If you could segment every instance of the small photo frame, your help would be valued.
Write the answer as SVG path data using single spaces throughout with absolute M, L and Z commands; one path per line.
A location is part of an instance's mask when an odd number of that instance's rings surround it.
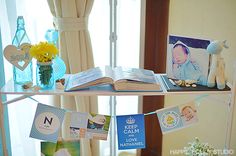
M 169 78 L 181 80 L 196 80 L 198 84 L 206 86 L 207 84 L 207 79 L 209 71 L 210 60 L 210 56 L 207 52 L 206 50 L 208 45 L 210 44 L 210 40 L 201 39 L 185 37 L 179 36 L 169 35 L 168 39 L 167 56 L 167 75 Z

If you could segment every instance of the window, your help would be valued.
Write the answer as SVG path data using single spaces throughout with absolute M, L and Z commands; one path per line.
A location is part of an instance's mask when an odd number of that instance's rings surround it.
M 116 14 L 117 18 L 116 25 L 117 30 L 116 53 L 116 66 L 134 67 L 139 68 L 140 39 L 140 26 L 141 4 L 141 0 L 117 0 L 117 10 Z M 94 55 L 95 66 L 109 65 L 111 61 L 110 58 L 110 46 L 109 42 L 110 30 L 110 10 L 109 1 L 101 0 L 95 0 L 93 8 L 90 16 L 89 27 L 92 43 Z M 138 113 L 138 96 L 131 96 L 115 97 L 116 103 L 110 102 L 110 97 L 104 97 L 99 97 L 99 113 L 106 114 L 112 114 L 111 110 L 115 110 L 110 108 L 116 105 L 116 115 L 134 114 Z M 117 140 L 109 140 L 113 138 L 110 137 L 108 141 L 100 141 L 100 155 L 107 156 L 114 154 L 118 154 L 122 152 L 117 150 L 117 146 L 115 146 L 116 151 L 112 151 L 111 142 L 116 143 Z M 131 150 L 127 151 L 135 154 L 137 150 Z M 111 131 L 111 133 L 116 133 L 116 131 Z M 116 127 L 110 127 L 114 129 Z
M 23 15 L 25 21 L 25 25 L 27 33 L 30 38 L 31 42 L 34 43 L 44 40 L 44 36 L 47 29 L 53 28 L 52 20 L 50 11 L 46 1 L 15 0 L 9 1 L 1 1 L 1 13 L 1 17 L 0 17 L 2 33 L 3 47 L 6 47 L 9 43 L 10 45 L 16 30 L 16 20 L 17 16 Z M 35 108 L 36 110 L 36 104 L 32 100 L 26 99 L 8 105 L 9 118 L 10 134 L 11 139 L 12 155 L 20 155 L 25 156 L 40 155 L 40 146 L 39 141 L 28 137 L 29 136 L 32 124 L 32 120 L 28 120 L 34 118 Z M 4 61 L 5 73 L 6 81 L 12 78 L 12 65 L 5 60 Z M 47 103 L 49 98 L 45 96 L 42 101 L 42 97 L 39 101 L 43 103 Z M 7 98 L 10 99 L 17 97 L 16 95 L 8 95 Z M 18 6 L 15 9 L 14 6 Z

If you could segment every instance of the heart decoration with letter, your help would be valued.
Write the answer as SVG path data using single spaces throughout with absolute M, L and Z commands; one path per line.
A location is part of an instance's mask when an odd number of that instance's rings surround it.
M 4 57 L 14 66 L 23 71 L 28 65 L 31 62 L 32 58 L 29 53 L 29 51 L 31 47 L 31 45 L 27 43 L 24 43 L 19 46 L 19 49 L 17 49 L 17 47 L 13 45 L 8 45 L 4 50 Z

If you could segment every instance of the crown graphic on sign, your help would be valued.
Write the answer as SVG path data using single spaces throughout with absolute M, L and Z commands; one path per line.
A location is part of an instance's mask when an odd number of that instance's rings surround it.
M 126 121 L 127 124 L 134 124 L 135 123 L 135 119 L 130 116 Z

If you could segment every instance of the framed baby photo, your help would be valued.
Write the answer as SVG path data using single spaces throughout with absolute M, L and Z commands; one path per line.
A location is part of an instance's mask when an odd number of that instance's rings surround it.
M 206 50 L 208 45 L 210 44 L 210 40 L 194 38 L 185 37 L 179 36 L 169 35 L 168 39 L 167 54 L 167 75 L 169 78 L 181 80 L 195 80 L 197 84 L 204 85 L 204 87 L 207 83 L 207 79 L 209 70 L 210 60 L 210 56 L 207 52 Z

